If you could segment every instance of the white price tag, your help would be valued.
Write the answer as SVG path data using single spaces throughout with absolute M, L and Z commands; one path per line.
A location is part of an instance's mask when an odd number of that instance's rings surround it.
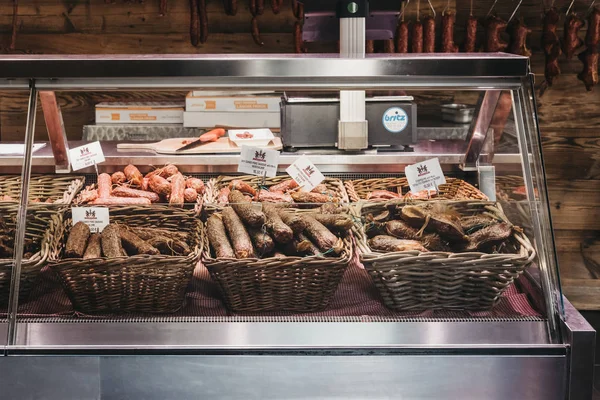
M 276 150 L 263 149 L 258 147 L 242 146 L 241 149 L 241 155 L 238 167 L 238 172 L 240 172 L 258 176 L 275 177 L 277 172 L 279 157 L 280 153 Z
M 416 193 L 423 190 L 436 190 L 442 184 L 446 183 L 446 181 L 441 167 L 438 158 L 433 158 L 422 162 L 405 167 L 405 173 L 412 192 Z
M 73 170 L 75 171 L 92 166 L 95 164 L 99 164 L 105 161 L 105 159 L 100 142 L 99 141 L 91 143 L 68 150 Z
M 109 224 L 110 220 L 109 213 L 109 209 L 105 207 L 72 207 L 72 215 L 73 225 L 79 222 L 83 222 L 88 225 L 92 233 L 101 233 L 105 227 Z
M 322 182 L 324 180 L 324 176 L 306 156 L 302 156 L 287 168 L 286 171 L 298 184 L 303 191 L 309 192 Z

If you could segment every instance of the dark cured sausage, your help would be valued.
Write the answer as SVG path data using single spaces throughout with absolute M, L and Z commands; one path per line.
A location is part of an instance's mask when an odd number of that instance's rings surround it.
M 527 47 L 526 39 L 528 35 L 533 31 L 524 25 L 523 21 L 519 20 L 514 21 L 516 22 L 511 23 L 508 29 L 510 36 L 510 40 L 508 50 L 509 53 L 516 54 L 524 56 L 529 57 L 531 56 L 531 52 Z
M 220 215 L 214 214 L 207 219 L 207 233 L 209 242 L 215 253 L 215 257 L 219 259 L 226 258 L 235 258 L 234 252 L 227 236 L 224 224 Z
M 446 11 L 446 13 L 442 17 L 442 44 L 441 51 L 444 53 L 454 53 L 458 52 L 458 47 L 454 41 L 454 28 L 455 18 L 454 13 L 450 11 Z
M 73 226 L 69 235 L 67 241 L 65 249 L 65 258 L 82 258 L 85 252 L 87 243 L 90 236 L 90 228 L 83 222 L 78 222 Z
M 417 21 L 412 24 L 411 29 L 411 53 L 423 53 L 423 24 L 419 21 Z
M 375 45 L 374 40 L 366 40 L 365 51 L 365 53 L 370 54 L 375 52 Z
M 435 53 L 435 34 L 436 36 L 435 19 L 431 16 L 429 16 L 424 19 L 423 24 L 423 53 Z
M 559 21 L 559 14 L 556 8 L 551 8 L 545 13 L 544 18 L 542 40 L 542 47 L 546 56 L 545 63 L 545 76 L 548 86 L 552 86 L 556 77 L 560 75 L 561 71 L 558 62 L 558 57 L 562 54 L 559 38 L 557 34 L 557 25 Z
M 206 0 L 199 0 L 199 8 L 200 30 L 200 43 L 205 44 L 208 38 L 208 16 L 206 8 Z
M 492 15 L 486 21 L 486 34 L 484 48 L 485 52 L 500 52 L 505 51 L 509 44 L 501 39 L 500 34 L 506 29 L 507 23 L 501 19 L 497 17 Z
M 579 38 L 578 33 L 585 23 L 583 19 L 579 18 L 576 13 L 571 13 L 566 19 L 564 29 L 563 46 L 563 50 L 567 59 L 571 59 L 575 54 L 576 49 L 582 46 L 584 42 Z
M 258 45 L 263 47 L 264 43 L 261 38 L 258 23 L 257 17 L 253 17 L 251 23 L 251 29 L 252 35 L 254 42 Z
M 295 53 L 305 53 L 306 51 L 303 40 L 302 35 L 302 24 L 300 21 L 296 21 L 294 28 L 294 39 Z
M 400 54 L 408 53 L 409 31 L 408 23 L 404 21 L 400 21 L 397 26 L 395 39 L 396 49 L 396 53 L 402 53 Z
M 225 207 L 222 212 L 222 218 L 230 239 L 231 239 L 236 258 L 241 259 L 254 257 L 254 249 L 250 237 L 238 215 L 236 213 L 231 207 Z
M 471 15 L 467 20 L 466 24 L 465 33 L 465 40 L 463 46 L 463 51 L 468 53 L 472 53 L 476 51 L 476 42 L 478 22 L 477 18 Z
M 198 46 L 200 42 L 200 20 L 198 10 L 198 0 L 190 0 L 190 36 L 191 42 L 193 46 Z

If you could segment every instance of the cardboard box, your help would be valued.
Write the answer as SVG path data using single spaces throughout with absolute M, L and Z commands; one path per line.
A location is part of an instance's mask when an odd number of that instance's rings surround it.
M 242 95 L 238 94 L 234 95 L 194 95 L 194 92 L 190 92 L 186 98 L 186 111 L 191 112 L 280 112 L 280 108 L 281 96 L 272 94 L 268 95 Z
M 184 127 L 189 128 L 208 128 L 221 127 L 247 129 L 252 128 L 280 128 L 280 112 L 265 112 L 261 113 L 253 112 L 184 112 Z
M 100 103 L 96 105 L 96 124 L 183 124 L 184 103 L 160 102 L 146 102 L 144 103 Z

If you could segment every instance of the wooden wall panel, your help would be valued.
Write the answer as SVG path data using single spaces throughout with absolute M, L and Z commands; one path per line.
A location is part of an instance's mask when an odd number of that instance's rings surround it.
M 252 40 L 250 33 L 250 17 L 247 1 L 241 2 L 237 16 L 225 16 L 221 0 L 207 0 L 210 36 L 206 44 L 194 48 L 189 42 L 189 0 L 169 0 L 168 15 L 159 16 L 158 0 L 145 0 L 143 4 L 118 0 L 113 4 L 105 4 L 105 0 L 19 0 L 19 33 L 16 53 L 60 54 L 65 53 L 98 54 L 148 53 L 288 53 L 293 51 L 292 34 L 294 20 L 288 0 L 279 15 L 273 15 L 268 7 L 259 21 L 265 46 L 259 47 Z M 600 302 L 591 298 L 600 294 L 600 281 L 593 279 L 585 265 L 581 251 L 583 243 L 593 243 L 600 235 L 600 87 L 588 93 L 576 76 L 583 66 L 577 59 L 569 61 L 561 56 L 560 65 L 563 73 L 553 87 L 546 90 L 539 99 L 539 113 L 551 205 L 564 289 L 577 306 L 586 309 L 600 309 Z M 117 94 L 77 93 L 59 94 L 59 101 L 63 110 L 67 133 L 72 138 L 79 137 L 83 124 L 94 123 L 93 105 L 99 101 L 133 98 L 141 100 L 149 98 L 147 93 L 122 92 Z M 20 140 L 23 136 L 27 94 L 0 93 L 0 140 Z M 544 58 L 540 48 L 542 5 L 541 0 L 525 0 L 518 14 L 533 31 L 527 43 L 534 53 L 531 62 L 537 87 L 543 82 Z M 493 1 L 452 0 L 449 4 L 457 13 L 456 41 L 460 43 L 463 37 L 463 26 L 473 2 L 473 15 L 480 17 L 487 13 Z M 0 52 L 7 47 L 10 39 L 12 16 L 11 0 L 0 0 Z M 511 14 L 516 1 L 499 1 L 494 11 L 506 19 Z M 310 52 L 335 52 L 335 43 L 309 44 Z M 582 12 L 590 5 L 589 0 L 577 0 L 574 4 L 574 11 Z M 37 120 L 37 135 L 41 140 L 46 134 L 41 113 Z M 406 11 L 406 20 L 415 19 L 416 1 L 412 1 Z M 433 0 L 438 16 L 446 6 L 447 0 Z M 161 99 L 179 98 L 180 93 L 161 93 Z M 429 12 L 425 0 L 421 4 L 422 15 Z M 564 10 L 567 3 L 557 2 Z M 484 36 L 480 28 L 479 41 Z

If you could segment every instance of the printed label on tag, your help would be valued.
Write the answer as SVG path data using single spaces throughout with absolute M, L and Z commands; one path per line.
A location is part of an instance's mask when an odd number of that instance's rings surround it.
M 308 157 L 302 156 L 287 168 L 286 171 L 298 184 L 303 191 L 309 192 L 324 180 L 324 176 L 309 159 Z
M 83 222 L 88 225 L 92 233 L 101 233 L 105 227 L 109 224 L 110 220 L 109 213 L 109 209 L 105 207 L 72 207 L 72 215 L 73 225 L 79 222 Z
M 446 181 L 441 167 L 438 158 L 433 158 L 422 162 L 405 167 L 405 173 L 412 192 L 416 193 L 423 190 L 436 190 L 442 184 L 446 183 Z
M 275 177 L 277 172 L 279 156 L 280 155 L 279 151 L 247 146 L 241 146 L 241 155 L 238 167 L 238 172 L 260 176 Z
M 75 171 L 92 166 L 95 164 L 99 164 L 105 161 L 105 159 L 100 142 L 99 141 L 91 143 L 68 150 L 69 152 L 70 160 L 72 165 L 72 169 Z

